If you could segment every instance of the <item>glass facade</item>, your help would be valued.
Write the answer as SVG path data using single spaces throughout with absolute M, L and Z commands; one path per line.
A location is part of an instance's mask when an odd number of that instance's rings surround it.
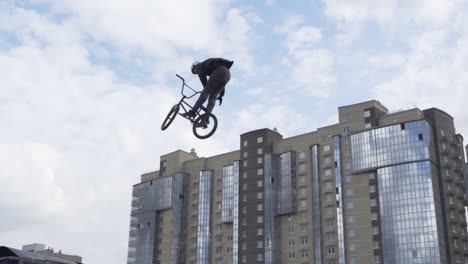
M 233 222 L 234 190 L 234 176 L 235 170 L 234 165 L 230 165 L 228 166 L 224 166 L 222 169 L 222 222 L 224 223 Z
M 336 185 L 337 215 L 337 223 L 338 243 L 339 263 L 345 263 L 345 243 L 344 238 L 343 205 L 342 193 L 341 170 L 341 161 L 340 154 L 341 156 L 340 140 L 340 136 L 333 136 L 334 156 L 335 169 L 336 181 Z
M 280 155 L 280 159 L 279 161 L 280 165 L 279 169 L 278 196 L 278 213 L 283 214 L 296 213 L 296 184 L 295 161 L 295 152 L 288 152 Z
M 264 233 L 265 263 L 275 264 L 279 263 L 279 230 L 280 232 L 278 213 L 278 165 L 279 163 L 277 155 L 269 154 L 264 155 L 264 190 L 265 194 L 264 205 Z
M 385 263 L 403 263 L 434 264 L 447 263 L 445 252 L 445 243 L 443 237 L 442 219 L 438 189 L 436 169 L 429 161 L 419 162 L 382 168 L 377 170 L 377 176 L 379 184 L 380 214 L 382 234 L 383 254 Z
M 199 180 L 199 198 L 198 209 L 197 250 L 197 264 L 209 264 L 211 261 L 211 229 L 210 231 L 211 223 L 211 207 L 213 171 L 200 171 Z
M 316 264 L 322 264 L 322 235 L 321 228 L 322 230 L 321 209 L 320 189 L 319 158 L 319 146 L 314 144 L 311 148 L 311 165 L 312 187 L 312 201 L 313 209 L 312 207 L 313 230 L 314 252 L 314 260 Z
M 239 250 L 238 252 L 239 236 L 239 210 L 238 212 L 239 204 L 239 169 L 240 161 L 235 161 L 233 165 L 233 237 L 232 258 L 232 262 L 233 264 L 237 264 L 238 262 L 238 256 Z
M 173 176 L 172 195 L 172 219 L 171 217 L 172 224 L 171 237 L 172 235 L 171 248 L 171 263 L 176 264 L 180 263 L 185 256 L 185 236 L 183 224 L 185 221 L 186 215 L 185 217 L 184 202 L 184 188 L 186 184 L 185 181 L 188 177 L 188 175 L 181 173 L 177 173 Z
M 128 257 L 127 264 L 152 264 L 153 260 L 155 241 L 156 216 L 160 211 L 174 207 L 176 214 L 181 215 L 183 203 L 177 198 L 172 205 L 174 195 L 180 194 L 183 187 L 183 182 L 184 176 L 181 174 L 174 177 L 174 185 L 173 182 L 173 177 L 166 177 L 154 180 L 148 181 L 138 184 L 133 187 L 129 242 Z M 174 248 L 179 248 L 181 242 L 180 238 L 181 234 L 181 222 L 175 222 L 173 226 L 173 231 Z
M 384 263 L 419 263 L 432 264 L 447 263 L 446 248 L 443 231 L 443 222 L 438 180 L 437 169 L 433 162 L 435 158 L 433 138 L 431 125 L 426 120 L 419 120 L 375 129 L 351 135 L 353 162 L 353 171 L 373 170 L 377 172 L 380 217 L 374 217 L 371 221 L 380 221 L 383 257 Z
M 434 150 L 432 136 L 432 129 L 429 123 L 425 120 L 420 120 L 365 131 L 357 134 L 351 135 L 352 153 L 353 160 L 352 165 L 354 172 L 372 169 L 399 163 L 403 163 L 418 160 L 432 159 L 434 156 Z

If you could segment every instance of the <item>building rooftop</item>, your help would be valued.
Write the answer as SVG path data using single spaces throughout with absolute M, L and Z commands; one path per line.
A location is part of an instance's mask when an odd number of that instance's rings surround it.
M 32 263 L 37 263 L 60 264 L 82 264 L 77 262 L 76 262 L 57 258 L 48 256 L 45 256 L 40 254 L 28 252 L 4 246 L 0 246 L 0 260 L 5 259 L 13 258 L 33 260 L 34 262 Z

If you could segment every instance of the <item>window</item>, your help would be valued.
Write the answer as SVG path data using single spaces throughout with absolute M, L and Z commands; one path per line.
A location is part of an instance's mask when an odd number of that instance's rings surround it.
M 301 252 L 302 258 L 307 258 L 308 256 L 308 251 L 306 250 L 302 250 Z
M 375 174 L 373 173 L 368 173 L 368 179 L 375 179 Z
M 445 131 L 443 130 L 441 130 L 441 135 L 444 136 L 445 136 Z
M 263 254 L 262 253 L 258 253 L 257 255 L 257 259 L 258 261 L 262 261 L 263 259 Z
M 263 204 L 257 204 L 257 211 L 263 211 Z
M 325 176 L 331 176 L 331 171 L 332 173 L 331 169 L 326 169 L 324 172 Z
M 257 223 L 263 223 L 263 216 L 257 216 Z
M 306 167 L 305 164 L 300 164 L 299 167 L 299 172 L 305 172 Z
M 325 165 L 326 164 L 330 164 L 331 162 L 331 157 L 325 157 L 324 160 Z
M 263 153 L 263 148 L 258 148 L 257 150 L 257 154 L 260 155 L 264 154 Z
M 418 134 L 418 140 L 421 141 L 423 140 L 423 134 L 419 133 L 421 134 Z
M 346 162 L 344 165 L 345 169 L 351 169 L 352 165 L 351 167 L 351 162 Z
M 299 159 L 301 160 L 305 159 L 305 152 L 300 152 L 299 155 Z
M 325 196 L 327 202 L 331 202 L 332 200 L 332 195 L 327 194 L 326 197 Z
M 377 227 L 372 227 L 372 234 L 374 235 L 378 235 L 379 233 L 379 228 Z
M 307 230 L 307 224 L 300 224 L 301 233 L 302 232 L 306 232 Z
M 248 256 L 244 255 L 242 257 L 242 262 L 247 262 L 247 257 Z
M 355 229 L 349 229 L 348 234 L 348 236 L 352 237 L 357 235 L 357 230 Z
M 243 183 L 243 190 L 247 190 L 247 184 L 245 183 Z
M 247 160 L 244 160 L 243 163 L 243 167 L 247 167 L 248 163 Z
M 370 206 L 373 207 L 377 206 L 377 200 L 375 199 L 370 199 Z
M 243 173 L 243 177 L 244 179 L 247 178 L 247 172 L 245 170 Z
M 371 112 L 369 110 L 365 110 L 367 111 L 364 111 L 364 118 L 369 117 L 371 116 Z
M 257 199 L 262 199 L 263 197 L 263 193 L 262 192 L 258 192 L 257 195 Z
M 245 148 L 248 144 L 248 141 L 246 140 L 244 140 L 243 145 Z
M 263 175 L 263 169 L 261 168 L 259 169 L 257 169 L 257 175 Z
M 300 208 L 306 208 L 307 204 L 306 205 L 306 200 L 301 200 L 300 203 Z
M 324 145 L 323 148 L 324 152 L 326 152 L 330 151 L 330 145 Z
M 347 202 L 347 209 L 354 209 L 354 203 L 352 201 L 348 201 L 350 202 Z
M 345 181 L 349 183 L 352 182 L 352 175 L 347 175 L 349 176 L 345 176 Z
M 378 220 L 378 214 L 376 213 L 371 213 L 371 220 L 375 220 L 373 221 Z
M 258 137 L 257 139 L 257 143 L 262 143 L 263 141 L 263 137 Z
M 289 252 L 289 259 L 294 259 L 295 257 L 295 253 L 293 252 Z
M 257 231 L 257 235 L 259 235 L 259 236 L 263 235 L 263 228 L 258 228 Z
M 244 241 L 244 243 L 242 243 L 242 249 L 245 250 L 247 249 L 247 245 Z
M 351 215 L 347 217 L 347 222 L 350 223 L 354 223 L 355 221 L 355 216 L 353 215 Z
M 288 229 L 288 233 L 294 233 L 294 228 L 291 226 L 289 226 Z
M 375 249 L 379 249 L 380 248 L 380 244 L 379 241 L 375 240 L 373 242 L 373 248 Z
M 242 199 L 244 202 L 247 201 L 247 197 L 245 193 L 242 198 Z
M 381 257 L 377 255 L 378 256 L 374 256 L 374 263 L 376 264 L 380 264 L 381 262 Z
M 263 241 L 262 240 L 258 240 L 257 243 L 257 248 L 263 248 Z
M 300 176 L 299 178 L 299 182 L 302 183 L 306 182 L 305 181 L 305 176 Z
M 374 193 L 376 190 L 375 185 L 370 185 L 369 187 L 369 191 L 370 193 Z
M 307 189 L 305 187 L 301 187 L 299 193 L 301 194 L 299 195 L 305 196 L 307 193 Z
M 263 185 L 263 180 L 257 180 L 257 187 L 262 187 Z
M 350 131 L 349 126 L 348 128 L 347 126 L 343 128 L 344 133 L 349 133 Z
M 242 209 L 243 213 L 247 213 L 247 207 L 245 206 L 243 206 L 243 211 Z
M 344 114 L 343 117 L 343 121 L 345 122 L 349 121 L 349 115 L 348 114 Z
M 293 239 L 291 239 L 288 241 L 288 245 L 290 246 L 294 246 L 295 242 Z
M 352 151 L 351 153 L 351 149 L 346 149 L 344 150 L 345 152 L 345 156 L 349 157 L 350 155 L 351 157 Z
M 346 195 L 348 196 L 352 196 L 353 194 L 353 189 L 349 188 L 347 189 L 346 190 Z
M 357 247 L 357 245 L 353 243 L 352 242 L 349 246 L 349 250 L 352 251 L 356 251 Z
M 333 188 L 333 185 L 331 181 L 328 181 L 325 183 L 326 189 L 330 189 Z
M 248 157 L 248 152 L 246 151 L 243 152 L 243 157 L 246 158 Z
M 335 237 L 334 232 L 329 232 L 325 235 L 327 236 L 327 240 L 329 241 L 333 241 L 334 239 L 334 235 Z
M 288 215 L 288 222 L 291 222 L 293 219 L 291 215 Z
M 301 240 L 301 244 L 304 245 L 308 244 L 308 238 L 306 237 L 302 237 Z
M 329 227 L 333 227 L 334 225 L 334 220 L 332 219 L 328 219 L 327 222 L 327 226 Z
M 330 255 L 335 253 L 335 248 L 333 247 L 328 247 L 328 254 L 330 254 Z

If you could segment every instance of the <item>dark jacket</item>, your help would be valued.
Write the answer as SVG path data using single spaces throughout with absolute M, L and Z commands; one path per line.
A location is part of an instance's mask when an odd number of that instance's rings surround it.
M 221 58 L 211 58 L 202 62 L 197 66 L 198 68 L 198 75 L 203 87 L 205 87 L 207 83 L 207 76 L 211 76 L 212 73 L 220 66 L 226 66 L 229 70 L 233 64 L 233 61 L 231 61 Z M 224 95 L 224 91 L 223 89 L 223 93 Z

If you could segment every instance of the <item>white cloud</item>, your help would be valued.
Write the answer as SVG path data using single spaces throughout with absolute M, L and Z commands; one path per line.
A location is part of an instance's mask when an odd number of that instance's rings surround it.
M 452 47 L 447 47 L 447 41 L 454 40 L 448 35 L 439 31 L 423 33 L 412 39 L 412 46 L 408 56 L 407 63 L 403 66 L 401 74 L 387 81 L 382 82 L 373 89 L 374 93 L 380 100 L 396 108 L 418 107 L 422 108 L 437 107 L 451 114 L 454 118 L 459 131 L 465 134 L 468 133 L 468 115 L 465 110 L 465 103 L 468 99 L 468 78 L 465 74 L 468 68 L 468 34 L 464 33 L 455 41 Z
M 383 70 L 392 69 L 401 66 L 405 63 L 405 56 L 401 54 L 397 53 L 391 53 L 389 54 L 382 54 L 371 56 L 367 58 L 367 63 L 372 67 L 378 69 L 385 69 Z
M 434 29 L 446 26 L 454 23 L 462 13 L 461 11 L 467 7 L 467 0 L 418 0 L 414 1 L 394 0 L 384 0 L 380 1 L 364 0 L 352 0 L 348 1 L 332 0 L 323 0 L 325 7 L 324 12 L 327 17 L 336 22 L 339 33 L 336 35 L 338 44 L 351 44 L 360 36 L 363 29 L 368 23 L 375 24 L 389 37 L 402 37 L 418 28 L 424 30 Z
M 289 15 L 282 25 L 275 27 L 275 32 L 285 36 L 284 46 L 288 49 L 288 57 L 283 59 L 283 63 L 286 67 L 291 68 L 291 75 L 287 84 L 290 89 L 302 92 L 309 96 L 321 97 L 322 98 L 328 97 L 330 88 L 336 83 L 333 69 L 334 61 L 334 56 L 332 52 L 319 46 L 322 39 L 322 34 L 319 28 L 308 25 L 304 25 L 304 17 L 300 15 Z

